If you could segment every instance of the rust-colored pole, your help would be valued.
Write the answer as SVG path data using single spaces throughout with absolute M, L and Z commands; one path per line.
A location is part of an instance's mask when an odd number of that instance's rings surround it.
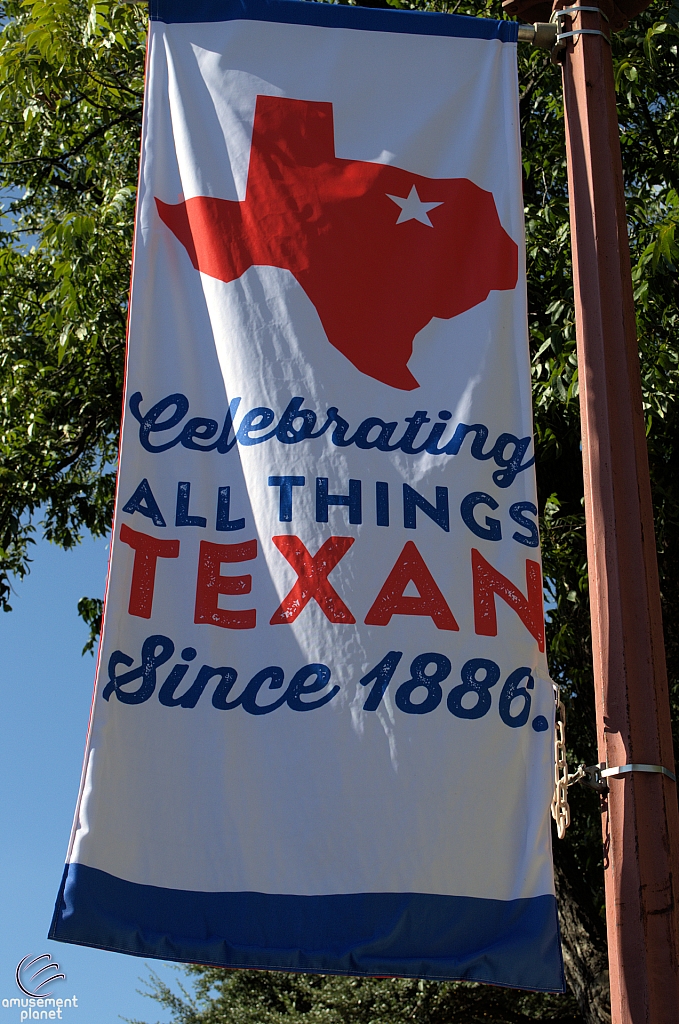
M 641 399 L 641 388 L 611 47 L 600 33 L 571 36 L 564 59 L 563 74 L 580 395 L 594 673 L 599 759 L 610 767 L 636 763 L 674 768 L 648 463 Z M 661 774 L 630 773 L 607 779 L 611 791 L 603 802 L 606 904 L 613 1024 L 679 1024 L 679 814 L 676 783 Z M 562 18 L 562 31 L 591 30 L 607 33 L 607 22 L 599 13 L 584 11 Z M 611 0 L 585 0 L 585 6 L 595 7 Z

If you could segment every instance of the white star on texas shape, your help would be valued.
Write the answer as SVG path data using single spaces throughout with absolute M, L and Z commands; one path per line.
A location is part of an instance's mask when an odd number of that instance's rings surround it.
M 424 202 L 420 200 L 416 187 L 413 185 L 407 198 L 400 197 L 388 194 L 386 195 L 402 209 L 396 222 L 397 225 L 411 220 L 416 220 L 425 225 L 433 227 L 427 212 L 443 204 L 440 202 Z

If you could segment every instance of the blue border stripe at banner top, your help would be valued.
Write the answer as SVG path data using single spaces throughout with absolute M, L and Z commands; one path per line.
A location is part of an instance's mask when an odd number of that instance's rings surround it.
M 149 0 L 150 19 L 167 23 L 198 23 L 249 20 L 337 28 L 483 39 L 514 43 L 518 38 L 518 23 L 434 12 L 404 11 L 358 7 L 307 0 L 191 0 Z
M 200 892 L 169 889 L 133 883 L 83 865 L 67 865 L 48 938 L 152 958 L 228 967 L 354 975 L 419 977 L 442 980 L 461 979 L 524 989 L 554 992 L 565 992 L 555 896 L 546 895 L 509 901 L 425 894 L 369 893 L 310 896 L 265 894 L 254 892 Z

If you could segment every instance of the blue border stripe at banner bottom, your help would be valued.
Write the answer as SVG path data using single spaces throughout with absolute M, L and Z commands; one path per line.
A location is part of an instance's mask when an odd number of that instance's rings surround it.
M 201 892 L 169 889 L 132 883 L 85 865 L 67 865 L 48 938 L 158 959 L 231 967 L 334 974 L 414 977 L 441 980 L 467 980 L 538 991 L 565 992 L 555 897 L 547 895 L 508 901 L 428 894 L 368 893 L 309 896 L 236 892 Z
M 193 24 L 247 20 L 336 28 L 473 38 L 513 43 L 518 41 L 518 22 L 435 12 L 386 9 L 352 6 L 335 3 L 319 3 L 308 0 L 192 0 L 191 4 L 183 0 L 149 0 L 150 19 L 170 24 L 183 23 Z

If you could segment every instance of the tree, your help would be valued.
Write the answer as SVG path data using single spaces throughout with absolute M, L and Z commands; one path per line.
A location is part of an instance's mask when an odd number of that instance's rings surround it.
M 97 536 L 106 535 L 111 524 L 122 389 L 126 315 L 141 116 L 145 35 L 141 8 L 117 5 L 112 26 L 106 21 L 109 5 L 88 6 L 66 0 L 0 4 L 4 27 L 0 49 L 0 139 L 4 156 L 0 169 L 6 212 L 0 239 L 0 480 L 0 607 L 9 611 L 10 579 L 26 575 L 37 517 L 42 535 L 67 549 L 79 541 L 84 529 Z M 99 609 L 97 602 L 85 602 L 82 609 L 96 628 Z
M 180 984 L 178 994 L 156 976 L 152 976 L 149 995 L 170 1011 L 176 1024 L 411 1024 L 415 1021 L 419 1024 L 522 1024 L 536 1020 L 580 1024 L 581 1018 L 573 997 L 539 995 L 476 984 L 431 982 L 420 980 L 357 978 L 240 970 L 234 971 L 189 967 L 186 972 L 195 985 L 195 995 L 189 995 Z
M 0 40 L 0 186 L 7 201 L 0 241 L 0 481 L 0 604 L 8 610 L 12 578 L 28 572 L 34 531 L 68 548 L 86 531 L 106 535 L 111 519 L 123 369 L 125 324 L 141 114 L 146 13 L 141 6 L 80 0 L 8 0 L 0 5 L 4 26 Z M 549 616 L 549 664 L 568 707 L 570 760 L 590 764 L 596 760 L 574 329 L 560 74 L 546 53 L 521 46 L 519 56 L 537 463 L 545 573 L 552 606 Z M 679 741 L 679 515 L 677 400 L 679 381 L 677 261 L 679 94 L 679 5 L 661 0 L 613 39 L 644 390 L 672 702 Z M 465 985 L 302 977 L 193 969 L 188 974 L 198 984 L 198 1010 L 157 990 L 178 1021 L 246 1021 L 385 1020 L 451 1021 L 580 1020 L 593 1024 L 607 1020 L 600 818 L 596 794 L 578 787 L 570 792 L 574 821 L 565 842 L 554 842 L 567 977 L 580 1009 L 568 1001 Z M 498 0 L 457 0 L 457 13 L 502 16 Z M 96 637 L 100 605 L 86 598 L 79 607 Z M 453 11 L 443 0 L 414 0 L 413 5 Z M 375 7 L 387 0 L 362 0 Z

